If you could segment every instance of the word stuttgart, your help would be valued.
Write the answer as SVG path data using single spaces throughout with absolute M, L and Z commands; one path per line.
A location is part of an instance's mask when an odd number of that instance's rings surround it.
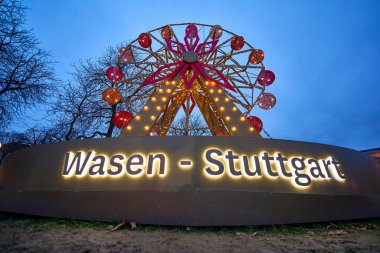
M 335 158 L 320 159 L 308 158 L 301 156 L 285 157 L 280 151 L 272 155 L 264 151 L 257 155 L 240 155 L 233 152 L 232 150 L 222 151 L 216 148 L 210 148 L 204 151 L 204 162 L 209 166 L 204 169 L 205 175 L 210 178 L 219 178 L 226 174 L 233 178 L 245 177 L 252 178 L 264 176 L 271 179 L 279 178 L 288 179 L 296 186 L 305 187 L 310 186 L 313 180 L 328 180 L 335 179 L 339 181 L 344 181 L 347 176 L 341 171 L 340 164 Z

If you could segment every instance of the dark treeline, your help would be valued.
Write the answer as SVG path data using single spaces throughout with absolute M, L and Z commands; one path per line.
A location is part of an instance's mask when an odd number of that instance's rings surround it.
M 70 81 L 64 82 L 57 79 L 54 72 L 54 64 L 50 53 L 40 48 L 38 39 L 34 35 L 32 30 L 26 28 L 25 12 L 27 8 L 19 1 L 9 0 L 0 0 L 0 130 L 0 139 L 1 143 L 17 142 L 32 145 L 50 142 L 99 137 L 110 137 L 115 135 L 115 127 L 112 119 L 117 110 L 118 105 L 110 106 L 105 104 L 101 98 L 102 91 L 107 87 L 114 86 L 104 75 L 105 69 L 116 62 L 117 50 L 111 47 L 107 48 L 103 54 L 94 60 L 79 61 L 73 65 L 70 71 Z M 27 109 L 38 110 L 47 110 L 43 121 L 21 133 L 12 131 L 9 126 L 12 120 L 24 117 Z

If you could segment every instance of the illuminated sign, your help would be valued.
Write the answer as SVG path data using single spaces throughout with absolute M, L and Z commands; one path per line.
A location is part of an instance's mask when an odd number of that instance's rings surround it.
M 277 224 L 311 222 L 378 217 L 380 213 L 380 171 L 373 159 L 366 154 L 345 148 L 321 144 L 273 139 L 216 137 L 147 137 L 110 138 L 62 142 L 21 149 L 9 155 L 0 165 L 0 210 L 40 215 L 110 221 L 121 220 L 127 218 L 143 224 L 183 225 L 188 226 L 209 226 Z
M 311 157 L 297 156 L 286 157 L 280 152 L 271 153 L 264 151 L 257 154 L 246 155 L 237 153 L 230 149 L 222 150 L 214 147 L 210 147 L 205 149 L 201 155 L 201 159 L 191 158 L 184 160 L 178 161 L 177 165 L 181 168 L 191 168 L 196 160 L 202 161 L 198 168 L 202 169 L 204 176 L 213 180 L 217 180 L 225 176 L 236 179 L 243 179 L 260 178 L 265 177 L 271 179 L 279 178 L 290 181 L 294 187 L 309 187 L 314 181 L 333 180 L 344 182 L 346 177 L 339 161 L 335 158 L 330 156 L 323 159 L 316 159 Z M 151 177 L 158 175 L 159 178 L 163 178 L 169 173 L 169 169 L 173 168 L 169 156 L 163 152 L 158 152 L 146 154 L 140 153 L 125 154 L 117 153 L 110 156 L 103 154 L 98 154 L 94 151 L 80 151 L 76 152 L 69 152 L 65 155 L 62 175 L 67 178 L 72 177 L 82 177 L 86 176 L 95 177 L 119 177 L 123 176 L 138 177 L 144 176 Z

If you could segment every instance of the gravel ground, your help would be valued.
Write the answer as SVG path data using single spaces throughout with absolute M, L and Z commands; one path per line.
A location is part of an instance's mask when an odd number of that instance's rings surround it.
M 132 230 L 129 223 L 115 231 L 111 232 L 117 224 L 31 217 L 2 214 L 0 218 L 0 252 L 78 252 L 82 253 L 97 252 L 347 252 L 380 252 L 380 219 L 350 222 L 283 226 L 242 227 L 224 228 L 204 228 L 145 226 L 139 224 Z

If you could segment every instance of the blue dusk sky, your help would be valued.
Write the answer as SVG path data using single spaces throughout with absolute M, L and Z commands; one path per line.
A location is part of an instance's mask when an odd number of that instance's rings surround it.
M 307 141 L 336 145 L 361 150 L 380 146 L 380 72 L 379 68 L 380 56 L 380 1 L 329 1 L 221 1 L 179 1 L 75 0 L 55 1 L 37 0 L 23 1 L 29 9 L 27 13 L 27 23 L 41 42 L 41 47 L 52 53 L 58 78 L 65 80 L 69 79 L 70 65 L 81 59 L 96 58 L 102 54 L 106 46 L 113 46 L 137 38 L 140 33 L 171 23 L 191 22 L 209 24 L 218 24 L 226 29 L 242 36 L 254 47 L 263 49 L 265 53 L 264 65 L 276 74 L 276 81 L 267 89 L 277 97 L 277 104 L 273 109 L 266 111 L 255 109 L 264 122 L 264 127 L 274 138 Z

